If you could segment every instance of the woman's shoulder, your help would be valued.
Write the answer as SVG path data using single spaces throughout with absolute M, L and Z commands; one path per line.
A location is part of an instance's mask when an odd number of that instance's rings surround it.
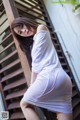
M 33 40 L 36 41 L 38 41 L 35 39 L 38 39 L 39 42 L 39 40 L 42 41 L 40 40 L 44 38 L 47 37 L 45 38 L 49 37 L 49 33 L 50 35 L 48 28 L 47 29 L 46 25 L 40 24 L 37 28 L 36 34 L 34 36 Z
M 46 25 L 40 24 L 37 28 L 37 33 L 43 30 L 45 31 L 49 31 Z

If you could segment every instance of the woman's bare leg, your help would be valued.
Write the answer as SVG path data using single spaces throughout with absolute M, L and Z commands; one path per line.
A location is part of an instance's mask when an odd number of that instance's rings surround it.
M 20 104 L 22 111 L 26 119 L 27 120 L 40 120 L 37 114 L 33 109 L 30 104 L 27 103 L 23 101 L 21 101 Z
M 74 120 L 72 118 L 72 114 L 67 114 L 61 113 L 57 113 L 57 120 Z

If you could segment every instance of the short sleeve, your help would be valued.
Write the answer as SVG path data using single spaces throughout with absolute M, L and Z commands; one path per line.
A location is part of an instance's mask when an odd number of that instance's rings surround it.
M 48 31 L 44 30 L 40 31 L 39 34 L 38 32 L 34 38 L 34 43 L 32 51 L 32 55 L 31 53 L 32 57 L 32 71 L 38 73 L 41 71 L 44 66 L 44 61 L 45 59 L 44 58 L 46 54 L 47 49 L 49 44 L 48 33 Z

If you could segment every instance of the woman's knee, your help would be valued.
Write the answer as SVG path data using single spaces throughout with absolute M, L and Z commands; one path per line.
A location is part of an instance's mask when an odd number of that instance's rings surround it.
M 27 102 L 26 102 L 22 100 L 21 99 L 20 104 L 21 109 L 23 107 L 27 107 L 28 103 L 27 105 Z
M 34 110 L 34 105 L 32 105 L 22 100 L 20 102 L 20 107 L 23 108 L 28 108 L 26 107 L 33 108 Z

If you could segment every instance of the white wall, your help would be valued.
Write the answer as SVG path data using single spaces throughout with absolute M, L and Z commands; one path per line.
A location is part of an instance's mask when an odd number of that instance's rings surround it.
M 80 14 L 77 15 L 74 13 L 72 11 L 74 7 L 73 5 L 69 4 L 64 4 L 63 6 L 60 4 L 54 4 L 53 5 L 52 0 L 44 0 L 44 2 L 50 17 L 56 32 L 57 32 L 57 34 L 59 38 L 61 44 L 64 50 L 64 52 L 71 68 L 77 83 L 77 84 L 80 90 L 80 30 L 79 32 L 80 26 Z

